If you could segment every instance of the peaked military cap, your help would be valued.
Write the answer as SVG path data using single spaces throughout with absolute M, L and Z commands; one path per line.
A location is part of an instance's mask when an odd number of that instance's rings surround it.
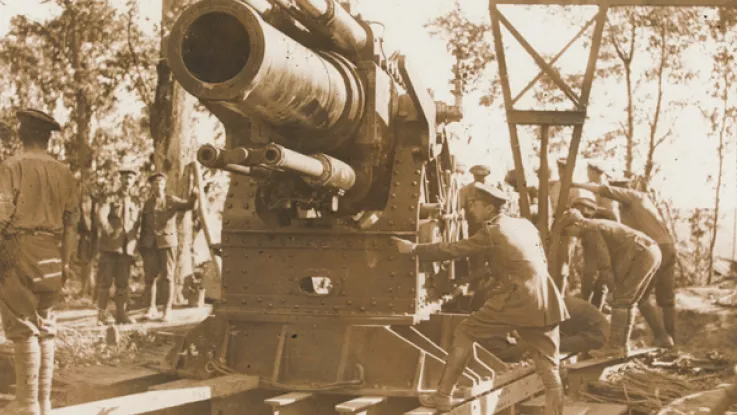
M 161 172 L 156 172 L 152 174 L 151 174 L 148 179 L 148 182 L 152 182 L 158 178 L 168 179 L 165 173 Z
M 472 186 L 473 189 L 480 194 L 488 196 L 495 200 L 502 202 L 506 202 L 509 201 L 509 196 L 503 191 L 495 187 L 484 184 L 478 182 L 474 182 Z
M 616 187 L 626 187 L 631 183 L 631 179 L 625 178 L 618 178 L 609 181 L 609 184 Z
M 469 170 L 469 172 L 473 175 L 488 176 L 490 173 L 490 169 L 488 166 L 484 165 L 473 165 Z
M 62 126 L 52 117 L 44 112 L 33 109 L 24 109 L 16 112 L 16 116 L 22 124 L 27 123 L 36 128 L 51 131 L 60 131 Z
M 591 199 L 591 198 L 583 196 L 579 196 L 572 200 L 570 204 L 571 207 L 575 207 L 577 205 L 584 205 L 589 207 L 593 209 L 598 209 L 598 205 L 596 201 Z
M 608 172 L 603 163 L 596 161 L 590 161 L 587 165 L 589 169 L 596 171 L 603 174 L 608 174 Z

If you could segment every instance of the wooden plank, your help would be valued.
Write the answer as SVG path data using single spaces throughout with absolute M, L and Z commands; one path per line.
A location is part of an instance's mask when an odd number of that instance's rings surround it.
M 370 415 L 376 413 L 376 414 L 380 413 L 380 407 L 387 399 L 386 397 L 376 396 L 368 396 L 364 397 L 359 397 L 336 405 L 335 408 L 338 413 L 357 414 Z
M 620 357 L 599 358 L 583 360 L 566 366 L 569 372 L 594 367 L 605 367 L 631 360 L 635 358 L 647 355 L 658 350 L 657 348 L 647 348 L 633 351 L 626 357 Z
M 78 405 L 55 409 L 51 411 L 53 415 L 131 415 L 146 414 L 184 406 L 195 403 L 209 401 L 213 399 L 231 396 L 258 388 L 259 384 L 259 378 L 254 376 L 240 375 L 230 375 L 202 381 L 188 380 L 173 382 L 169 384 L 159 385 L 146 392 Z
M 475 398 L 467 401 L 447 412 L 447 414 L 454 415 L 467 415 L 490 414 L 496 413 L 504 410 L 541 392 L 544 388 L 542 381 L 537 374 L 532 374 L 514 382 Z M 440 412 L 430 408 L 419 407 L 403 414 L 407 415 L 432 415 Z
M 305 415 L 314 413 L 316 409 L 316 401 L 315 397 L 312 393 L 294 392 L 287 393 L 263 401 L 272 408 L 273 415 Z

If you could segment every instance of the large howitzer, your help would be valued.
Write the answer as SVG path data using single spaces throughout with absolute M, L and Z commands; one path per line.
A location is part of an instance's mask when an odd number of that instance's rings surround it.
M 186 9 L 173 26 L 168 47 L 168 61 L 177 80 L 223 122 L 227 132 L 226 148 L 202 147 L 197 158 L 203 165 L 233 172 L 223 215 L 222 248 L 223 261 L 222 296 L 214 311 L 216 316 L 192 332 L 178 359 L 178 369 L 194 376 L 211 376 L 217 367 L 260 376 L 263 384 L 272 388 L 411 396 L 436 384 L 457 317 L 439 314 L 442 305 L 457 294 L 458 262 L 424 263 L 411 256 L 399 256 L 390 238 L 394 235 L 422 242 L 452 241 L 461 237 L 463 224 L 449 143 L 438 123 L 458 119 L 458 108 L 436 104 L 418 80 L 418 73 L 401 54 L 386 60 L 379 39 L 367 23 L 354 17 L 332 0 L 265 1 L 205 0 Z M 493 375 L 491 356 L 483 354 L 471 364 L 461 383 L 471 389 Z

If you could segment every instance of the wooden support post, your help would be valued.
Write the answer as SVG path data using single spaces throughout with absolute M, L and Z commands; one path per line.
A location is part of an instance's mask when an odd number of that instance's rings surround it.
M 548 237 L 549 225 L 548 211 L 549 195 L 549 174 L 548 151 L 549 135 L 549 125 L 545 124 L 541 126 L 540 135 L 541 144 L 540 145 L 540 166 L 538 176 L 539 180 L 538 209 L 538 222 L 537 224 L 540 235 L 542 241 L 546 241 Z
M 505 53 L 503 43 L 499 18 L 499 12 L 493 0 L 490 3 L 490 9 L 491 23 L 495 47 L 499 69 L 500 78 L 507 116 L 507 123 L 509 130 L 510 140 L 515 167 L 517 186 L 517 191 L 519 195 L 520 210 L 522 217 L 530 218 L 530 207 L 522 157 L 519 141 L 517 125 L 509 121 L 509 114 L 514 110 L 513 106 Z
M 561 231 L 559 227 L 560 219 L 567 206 L 567 202 L 570 188 L 583 129 L 583 124 L 575 125 L 571 142 L 565 171 L 561 181 L 559 200 L 554 216 L 554 220 L 548 243 L 549 272 L 563 294 L 565 294 L 566 284 L 565 277 L 562 273 L 562 267 L 560 250 L 568 247 L 561 246 Z M 582 86 L 580 101 L 585 111 L 588 104 L 603 33 L 608 7 L 601 6 L 596 17 L 596 23 L 592 39 L 592 43 Z

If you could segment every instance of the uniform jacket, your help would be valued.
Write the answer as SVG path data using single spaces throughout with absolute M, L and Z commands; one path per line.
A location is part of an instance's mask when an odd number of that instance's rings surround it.
M 117 253 L 133 256 L 136 248 L 136 238 L 140 222 L 139 217 L 139 208 L 128 195 L 116 195 L 109 198 L 102 203 L 98 212 L 98 218 L 100 231 L 99 244 L 99 251 Z
M 605 280 L 619 276 L 623 277 L 628 270 L 636 254 L 655 244 L 655 241 L 643 233 L 627 226 L 610 220 L 594 219 L 583 225 L 583 230 L 580 237 L 584 253 L 584 276 L 590 276 L 595 275 L 597 271 Z
M 142 214 L 141 232 L 139 242 L 139 248 L 170 248 L 178 245 L 176 219 L 176 214 L 180 211 L 191 210 L 194 206 L 194 200 L 186 200 L 170 195 L 166 195 L 164 199 L 158 200 L 152 196 L 144 204 Z
M 673 244 L 673 239 L 670 234 L 655 205 L 649 197 L 645 193 L 631 189 L 621 188 L 605 185 L 600 192 L 601 195 L 607 198 L 613 199 L 619 202 L 620 218 L 622 223 L 632 228 L 644 233 L 660 244 Z
M 560 293 L 548 273 L 548 266 L 538 231 L 527 219 L 516 218 L 500 215 L 485 223 L 479 231 L 468 239 L 450 243 L 418 244 L 415 252 L 421 259 L 434 261 L 456 259 L 484 253 L 495 277 L 496 287 L 484 306 L 498 312 L 497 316 L 500 322 L 515 326 L 541 327 L 558 324 L 569 317 Z

